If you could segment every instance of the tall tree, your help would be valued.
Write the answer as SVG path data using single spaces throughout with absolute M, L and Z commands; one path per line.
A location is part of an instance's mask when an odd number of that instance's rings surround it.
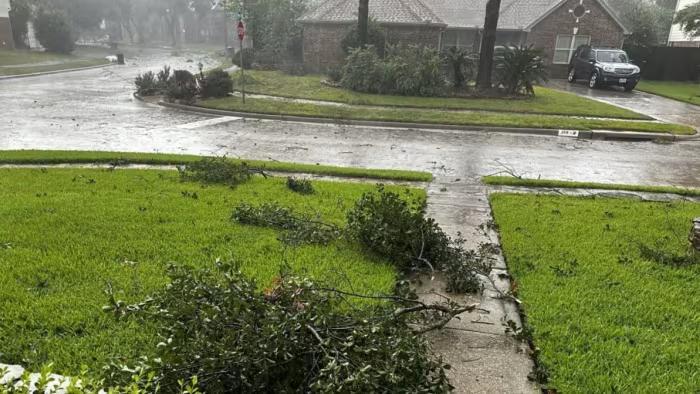
M 687 33 L 692 36 L 696 37 L 700 36 L 700 2 L 690 5 L 683 9 L 679 11 L 675 18 L 674 22 L 680 24 L 683 31 Z
M 667 39 L 672 23 L 675 10 L 675 1 L 655 0 L 608 0 L 611 5 L 622 19 L 624 24 L 632 33 L 625 41 L 625 47 L 640 48 L 657 46 L 665 43 Z
M 484 90 L 492 88 L 492 75 L 496 38 L 500 13 L 501 0 L 489 0 L 486 6 L 485 20 L 481 47 L 477 81 L 477 88 Z
M 358 42 L 361 48 L 367 47 L 368 42 L 369 30 L 369 0 L 359 0 L 358 25 Z

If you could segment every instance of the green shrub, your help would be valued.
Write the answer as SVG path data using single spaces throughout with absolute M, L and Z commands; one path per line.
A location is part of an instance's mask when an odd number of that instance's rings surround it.
M 243 66 L 241 66 L 241 52 L 237 51 L 234 55 L 232 60 L 234 65 L 239 66 L 237 67 L 242 67 L 247 70 L 253 68 L 253 65 L 256 61 L 256 51 L 252 48 L 243 48 Z
M 445 85 L 445 80 L 441 70 L 441 60 L 436 50 L 426 47 L 408 46 L 406 47 L 393 47 L 389 49 L 385 58 L 382 60 L 374 48 L 360 49 L 353 50 L 347 58 L 340 83 L 345 88 L 361 92 L 421 96 L 433 96 L 443 94 Z
M 49 52 L 53 52 L 67 54 L 71 53 L 75 47 L 75 40 L 67 18 L 64 13 L 57 11 L 49 11 L 40 9 L 34 23 L 36 36 L 41 45 Z
M 384 90 L 383 86 L 384 80 L 384 64 L 374 48 L 360 49 L 358 48 L 351 51 L 342 70 L 342 77 L 340 82 L 342 86 L 348 89 L 361 92 L 376 93 L 382 93 Z
M 529 46 L 522 47 L 504 47 L 495 58 L 495 65 L 497 86 L 502 86 L 507 94 L 517 94 L 534 95 L 534 85 L 547 80 L 547 72 L 542 51 Z
M 199 92 L 202 98 L 206 98 L 215 97 L 215 98 L 226 97 L 233 91 L 233 81 L 228 73 L 220 69 L 216 69 L 209 72 L 199 80 L 200 86 Z
M 199 161 L 178 168 L 180 175 L 181 181 L 191 181 L 200 182 L 204 184 L 221 184 L 233 187 L 249 180 L 253 175 L 254 171 L 245 163 L 239 163 L 231 161 L 224 157 L 216 157 L 212 158 L 205 158 Z
M 137 89 L 137 93 L 142 96 L 151 96 L 159 93 L 160 91 L 159 85 L 156 79 L 155 75 L 151 70 L 143 74 L 139 74 L 135 79 L 135 84 Z
M 169 79 L 166 94 L 167 99 L 172 102 L 175 101 L 179 101 L 187 103 L 192 103 L 195 99 L 198 90 L 196 80 L 194 75 L 188 71 L 184 70 L 175 70 L 173 74 Z
M 419 46 L 397 46 L 389 49 L 386 56 L 385 77 L 385 86 L 389 86 L 388 93 L 415 96 L 434 96 L 444 94 L 445 78 L 442 73 L 441 66 L 442 62 L 438 52 L 434 48 Z
M 387 41 L 384 31 L 376 21 L 370 20 L 368 28 L 368 46 L 374 47 L 380 57 L 384 57 Z M 348 33 L 341 41 L 341 47 L 346 55 L 352 54 L 353 50 L 360 47 L 358 29 L 356 23 L 353 28 Z
M 291 190 L 297 193 L 302 194 L 314 194 L 314 189 L 312 183 L 307 179 L 299 179 L 292 177 L 287 177 L 287 187 Z
M 343 67 L 342 65 L 340 66 L 334 66 L 329 68 L 326 72 L 329 81 L 335 83 L 340 83 L 343 77 Z
M 110 304 L 103 309 L 120 319 L 131 319 L 136 324 L 155 324 L 162 340 L 157 347 L 158 362 L 154 364 L 155 380 L 162 388 L 174 390 L 182 380 L 198 375 L 198 390 L 209 393 L 259 392 L 264 393 L 402 392 L 445 393 L 451 390 L 442 361 L 432 358 L 426 340 L 413 332 L 409 325 L 409 314 L 398 311 L 392 303 L 381 303 L 363 308 L 347 308 L 348 299 L 339 293 L 318 287 L 308 280 L 282 276 L 270 287 L 260 292 L 255 283 L 247 279 L 232 265 L 218 263 L 215 269 L 197 270 L 186 267 L 169 267 L 170 284 L 164 290 L 135 305 L 127 305 L 111 296 Z M 108 372 L 110 383 L 123 384 L 131 382 L 130 366 L 116 365 Z
M 464 250 L 462 239 L 452 240 L 432 218 L 426 218 L 424 201 L 407 201 L 395 193 L 385 191 L 381 185 L 376 193 L 365 193 L 348 214 L 348 233 L 370 251 L 388 259 L 402 272 L 444 271 L 446 275 L 448 291 L 463 293 L 481 290 L 481 282 L 476 275 L 489 273 L 490 267 L 486 248 L 478 252 Z

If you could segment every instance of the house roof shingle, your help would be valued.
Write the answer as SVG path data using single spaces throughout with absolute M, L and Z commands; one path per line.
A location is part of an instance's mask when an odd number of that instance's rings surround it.
M 383 23 L 410 24 L 445 24 L 437 15 L 420 0 L 377 0 L 369 2 L 370 8 L 370 17 Z M 303 22 L 324 22 L 349 23 L 357 20 L 358 8 L 358 2 L 355 0 L 326 0 L 299 19 Z
M 370 17 L 382 23 L 420 24 L 429 23 L 446 25 L 452 28 L 481 28 L 483 25 L 487 0 L 375 0 L 370 2 Z M 525 30 L 530 28 L 551 12 L 563 4 L 565 0 L 502 0 L 499 24 L 499 29 L 506 30 Z M 357 21 L 357 0 L 327 0 L 301 18 L 301 22 L 328 22 L 347 23 Z M 597 0 L 600 4 L 610 12 L 612 17 L 624 28 L 616 15 L 607 4 L 605 0 Z

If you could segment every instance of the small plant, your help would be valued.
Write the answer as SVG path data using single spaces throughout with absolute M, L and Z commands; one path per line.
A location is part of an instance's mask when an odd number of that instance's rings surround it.
M 679 268 L 688 267 L 692 265 L 700 264 L 700 253 L 698 253 L 691 248 L 690 247 L 686 253 L 679 253 L 666 250 L 662 245 L 667 242 L 659 241 L 652 247 L 642 244 L 639 247 L 641 257 L 646 260 L 656 262 L 663 265 Z
M 199 161 L 183 167 L 178 167 L 181 180 L 186 181 L 194 181 L 206 184 L 221 184 L 233 187 L 247 181 L 252 177 L 254 173 L 261 173 L 261 171 L 252 169 L 246 164 L 233 162 L 224 157 L 218 157 L 214 158 L 205 158 Z
M 166 65 L 157 73 L 157 83 L 158 87 L 161 92 L 165 91 L 167 88 L 168 82 L 170 78 L 171 73 L 171 69 L 170 66 Z
M 313 194 L 315 191 L 311 182 L 307 179 L 299 179 L 292 177 L 287 177 L 287 188 L 297 193 L 302 194 Z
M 242 224 L 264 227 L 269 227 L 284 230 L 285 232 L 280 238 L 281 241 L 292 245 L 311 244 L 327 244 L 341 237 L 342 233 L 341 229 L 335 225 L 322 222 L 319 218 L 314 218 L 307 216 L 297 215 L 290 209 L 281 207 L 276 204 L 264 204 L 259 207 L 255 207 L 247 204 L 242 204 L 235 209 L 232 215 L 232 219 Z
M 159 85 L 156 80 L 154 73 L 151 70 L 143 74 L 139 74 L 135 79 L 135 84 L 137 89 L 137 93 L 141 96 L 150 96 L 158 94 L 160 91 Z
M 445 64 L 450 70 L 454 89 L 460 89 L 465 87 L 468 80 L 474 76 L 474 69 L 477 63 L 474 57 L 467 51 L 463 49 L 455 47 L 451 47 L 443 52 L 442 57 Z
M 503 48 L 501 56 L 496 57 L 496 73 L 497 85 L 502 86 L 506 93 L 512 95 L 518 94 L 534 96 L 534 85 L 547 80 L 547 72 L 543 54 L 541 50 L 535 49 L 531 46 L 517 47 L 506 47 Z
M 173 74 L 169 79 L 166 94 L 167 99 L 172 102 L 175 101 L 179 101 L 190 104 L 194 101 L 198 91 L 195 76 L 187 70 L 175 70 Z
M 230 75 L 221 69 L 215 69 L 205 74 L 201 71 L 199 81 L 200 87 L 199 91 L 202 98 L 215 98 L 226 97 L 233 91 L 233 82 Z
M 243 65 L 241 65 L 241 52 L 240 50 L 235 53 L 232 59 L 233 64 L 239 67 L 241 67 L 247 70 L 252 69 L 254 64 L 256 60 L 256 51 L 252 48 L 243 48 Z

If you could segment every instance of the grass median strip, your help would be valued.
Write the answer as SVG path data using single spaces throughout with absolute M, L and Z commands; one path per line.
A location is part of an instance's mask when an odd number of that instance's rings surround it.
M 107 60 L 103 58 L 86 58 L 70 55 L 53 54 L 49 53 L 23 50 L 0 50 L 0 76 L 8 76 L 28 74 L 63 70 L 108 64 Z
M 493 194 L 491 199 L 495 220 L 499 227 L 503 249 L 536 346 L 540 349 L 539 362 L 549 374 L 549 387 L 564 393 L 638 392 L 695 392 L 700 385 L 700 359 L 695 355 L 700 354 L 700 326 L 697 312 L 700 307 L 700 263 L 678 266 L 665 263 L 653 254 L 690 257 L 687 236 L 692 218 L 700 216 L 700 204 L 687 202 L 653 203 L 624 199 L 588 198 L 536 195 Z
M 202 156 L 152 153 L 114 152 L 86 151 L 7 150 L 9 151 L 0 151 L 0 164 L 121 164 L 182 165 L 201 160 Z M 354 168 L 323 165 L 254 160 L 230 159 L 239 163 L 243 161 L 254 167 L 259 167 L 271 171 L 314 174 L 319 175 L 405 181 L 428 182 L 432 181 L 432 174 L 426 172 L 399 170 Z
M 424 97 L 414 97 L 368 94 L 327 86 L 320 83 L 324 77 L 320 75 L 298 76 L 291 76 L 278 71 L 254 71 L 247 71 L 247 90 L 254 93 L 283 97 L 335 102 L 356 105 L 424 108 L 442 110 L 471 110 L 505 112 L 596 117 L 634 119 L 644 120 L 650 118 L 634 112 L 607 104 L 584 98 L 568 93 L 542 87 L 536 87 L 536 97 L 521 99 Z
M 472 126 L 520 128 L 595 130 L 632 131 L 686 135 L 693 135 L 696 131 L 688 126 L 655 122 L 580 118 L 564 116 L 482 112 L 463 112 L 400 108 L 364 108 L 360 106 L 344 106 L 322 105 L 284 100 L 249 98 L 244 105 L 239 97 L 204 100 L 198 103 L 200 107 L 214 109 L 274 115 L 301 116 L 338 120 L 353 120 L 416 123 L 461 126 Z
M 683 102 L 700 106 L 700 84 L 695 82 L 657 81 L 649 81 L 643 80 L 638 84 L 637 89 L 646 92 Z
M 489 185 L 495 185 L 538 188 L 560 188 L 583 189 L 613 190 L 638 192 L 661 193 L 667 193 L 695 197 L 700 197 L 700 189 L 669 186 L 625 185 L 627 184 L 614 184 L 591 182 L 580 182 L 542 179 L 526 179 L 507 176 L 487 176 L 482 178 L 483 183 Z
M 280 241 L 278 230 L 243 225 L 231 220 L 232 209 L 244 203 L 254 205 L 273 203 L 340 225 L 344 225 L 346 213 L 363 194 L 374 189 L 374 185 L 314 181 L 314 195 L 302 195 L 289 190 L 284 179 L 256 177 L 234 188 L 181 181 L 176 172 L 150 170 L 52 169 L 0 169 L 0 285 L 0 363 L 20 364 L 37 371 L 44 364 L 53 362 L 56 373 L 71 374 L 79 373 L 81 365 L 100 366 L 117 356 L 131 361 L 153 349 L 158 340 L 152 327 L 133 321 L 118 320 L 100 310 L 109 300 L 103 292 L 110 285 L 118 299 L 128 303 L 137 302 L 167 284 L 166 268 L 171 262 L 201 267 L 213 265 L 217 259 L 238 263 L 245 275 L 256 280 L 261 289 L 271 285 L 285 264 L 294 272 L 330 286 L 366 294 L 391 293 L 398 275 L 390 263 L 367 253 L 357 244 L 346 240 L 333 241 L 330 245 L 309 244 L 291 248 Z M 387 186 L 409 198 L 425 198 L 424 190 Z

